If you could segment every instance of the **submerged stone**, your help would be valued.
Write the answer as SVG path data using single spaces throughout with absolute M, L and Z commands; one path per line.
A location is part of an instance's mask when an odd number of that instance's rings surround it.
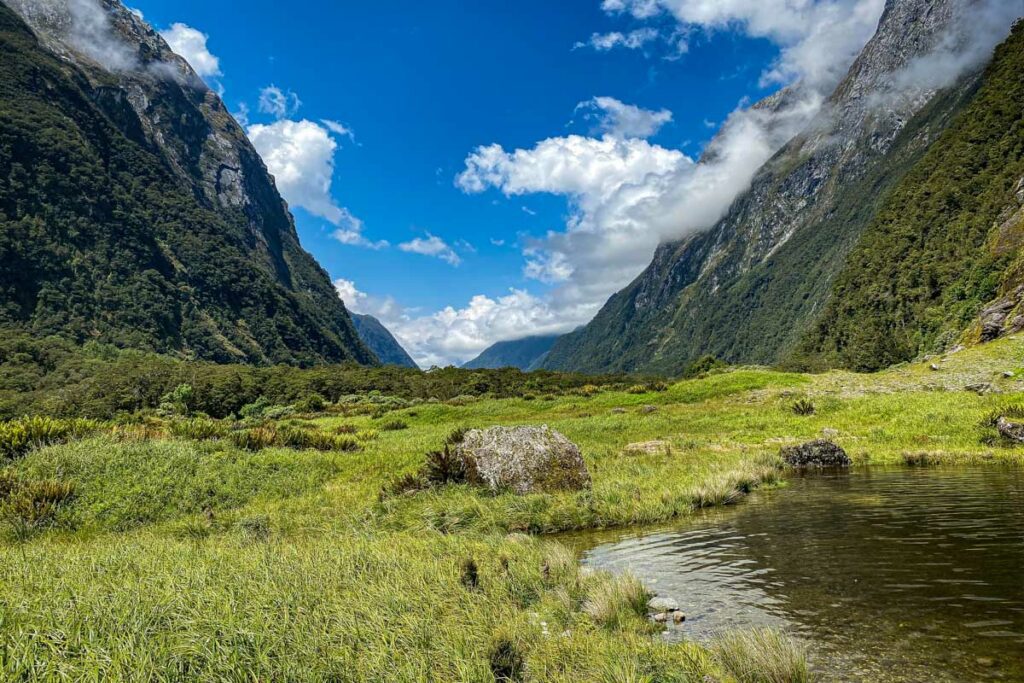
M 831 441 L 824 439 L 820 439 L 796 446 L 782 448 L 781 455 L 786 464 L 793 467 L 850 467 L 851 461 L 844 449 Z
M 560 433 L 546 426 L 534 427 L 517 427 L 496 427 L 480 430 L 469 430 L 456 448 L 456 455 L 465 463 L 468 483 L 486 487 L 495 492 L 508 491 L 519 494 L 590 489 L 591 478 L 578 446 Z

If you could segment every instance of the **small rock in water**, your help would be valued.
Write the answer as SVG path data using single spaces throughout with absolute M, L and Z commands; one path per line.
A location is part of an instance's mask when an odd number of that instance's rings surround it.
M 658 623 L 663 623 L 667 622 L 668 618 L 668 614 L 663 612 L 654 615 L 653 620 Z
M 679 624 L 685 622 L 686 618 L 685 614 L 681 611 L 677 611 L 672 613 L 672 618 L 674 623 Z
M 844 450 L 836 444 L 826 439 L 820 439 L 800 445 L 782 448 L 780 454 L 785 462 L 792 467 L 849 467 L 851 463 L 850 459 Z
M 655 597 L 650 600 L 648 604 L 649 610 L 653 612 L 675 612 L 679 610 L 679 603 L 673 599 L 662 597 Z

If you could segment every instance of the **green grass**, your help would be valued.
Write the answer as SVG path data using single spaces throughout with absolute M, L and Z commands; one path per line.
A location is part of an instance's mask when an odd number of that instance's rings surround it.
M 19 481 L 56 482 L 73 487 L 74 495 L 58 504 L 53 523 L 24 535 L 0 529 L 0 679 L 35 681 L 164 680 L 461 681 L 593 681 L 807 680 L 800 655 L 776 635 L 738 635 L 708 648 L 695 644 L 669 645 L 654 637 L 644 609 L 645 591 L 633 578 L 583 574 L 563 544 L 539 536 L 549 532 L 663 522 L 704 506 L 737 503 L 751 488 L 780 481 L 777 456 L 780 446 L 829 434 L 859 463 L 1023 462 L 1020 449 L 985 444 L 983 422 L 994 412 L 1020 403 L 1018 380 L 1001 374 L 1024 366 L 1024 343 L 1006 340 L 935 360 L 941 370 L 910 364 L 873 377 L 840 372 L 810 377 L 747 367 L 673 385 L 663 392 L 588 392 L 545 399 L 462 400 L 401 408 L 383 415 L 326 413 L 279 425 L 310 435 L 355 432 L 361 451 L 270 448 L 250 452 L 225 437 L 231 426 L 152 424 L 35 448 L 7 464 Z M 528 496 L 493 495 L 459 484 L 401 494 L 381 493 L 400 476 L 418 472 L 454 429 L 498 424 L 548 424 L 579 444 L 593 478 L 592 491 Z M 651 455 L 626 451 L 627 444 L 658 439 L 672 446 Z M 962 387 L 988 381 L 1003 393 L 980 396 Z M 801 399 L 815 404 L 814 414 L 797 415 L 791 407 Z

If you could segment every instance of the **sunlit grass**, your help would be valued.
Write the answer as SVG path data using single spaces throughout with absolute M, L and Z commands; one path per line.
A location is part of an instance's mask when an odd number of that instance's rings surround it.
M 19 481 L 60 483 L 74 490 L 47 525 L 19 535 L 0 529 L 0 676 L 16 680 L 187 680 L 488 681 L 500 676 L 532 681 L 727 680 L 723 668 L 738 680 L 806 680 L 801 656 L 778 634 L 737 635 L 710 650 L 694 644 L 669 645 L 651 637 L 644 587 L 630 577 L 584 576 L 565 547 L 533 536 L 551 532 L 665 522 L 707 506 L 738 503 L 753 488 L 780 483 L 779 447 L 824 436 L 843 446 L 856 463 L 931 464 L 974 462 L 1021 463 L 1020 450 L 985 444 L 982 423 L 994 412 L 1019 402 L 1017 380 L 1001 373 L 1021 365 L 1020 343 L 1004 342 L 948 357 L 939 371 L 909 365 L 872 377 L 840 372 L 811 377 L 749 367 L 646 391 L 582 391 L 564 396 L 427 403 L 391 411 L 302 416 L 267 425 L 275 434 L 286 433 L 298 449 L 280 447 L 276 436 L 257 449 L 239 448 L 225 422 L 152 423 L 20 452 L 6 467 Z M 460 484 L 435 485 L 402 493 L 388 493 L 397 478 L 418 473 L 455 428 L 545 423 L 579 444 L 593 479 L 593 490 L 528 496 L 494 495 Z M 664 440 L 670 447 L 651 454 L 626 449 L 629 443 Z M 989 380 L 1003 393 L 979 396 L 962 385 Z M 334 448 L 334 437 L 358 441 L 358 451 Z M 800 400 L 814 405 L 814 412 L 792 410 Z

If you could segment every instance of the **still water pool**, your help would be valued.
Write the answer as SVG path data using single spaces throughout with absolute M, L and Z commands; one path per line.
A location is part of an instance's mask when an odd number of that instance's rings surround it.
M 786 488 L 754 494 L 740 506 L 712 511 L 675 528 L 654 531 L 577 536 L 569 542 L 583 550 L 584 565 L 616 571 L 631 570 L 657 594 L 676 599 L 688 618 L 665 633 L 665 638 L 705 640 L 726 629 L 771 625 L 783 629 L 808 643 L 812 664 L 821 681 L 1024 681 L 1024 470 L 1008 467 L 981 468 L 875 469 L 792 477 Z

